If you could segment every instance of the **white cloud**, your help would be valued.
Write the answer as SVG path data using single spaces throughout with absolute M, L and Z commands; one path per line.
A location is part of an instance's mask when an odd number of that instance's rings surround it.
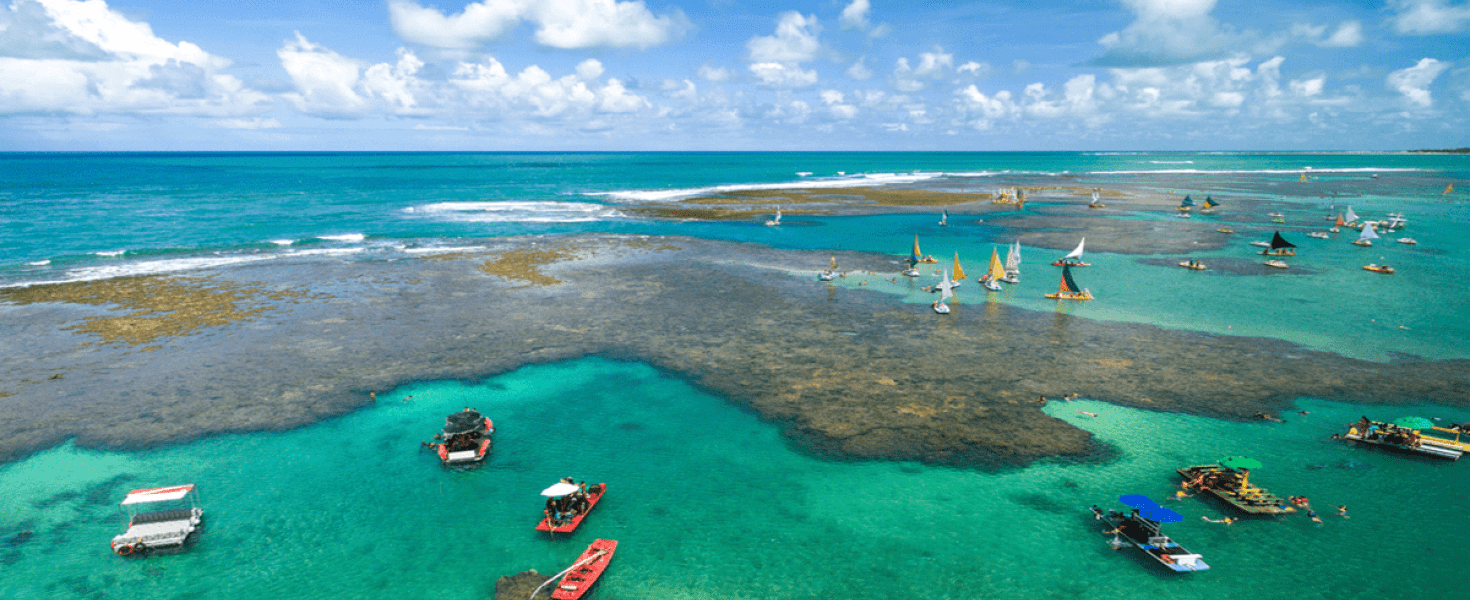
M 275 118 L 257 118 L 246 118 L 222 119 L 214 121 L 215 124 L 223 128 L 249 130 L 279 128 L 283 125 Z
M 928 83 L 922 80 L 937 80 L 948 74 L 953 67 L 953 55 L 944 52 L 942 48 L 936 47 L 933 52 L 920 53 L 917 67 L 912 67 L 907 57 L 901 57 L 896 60 L 892 84 L 896 90 L 907 93 L 917 92 L 927 88 Z
M 1118 67 L 1164 66 L 1217 59 L 1242 50 L 1262 53 L 1274 51 L 1282 40 L 1263 37 L 1253 32 L 1238 32 L 1221 24 L 1210 15 L 1217 0 L 1121 0 L 1138 18 L 1121 31 L 1109 33 L 1097 41 L 1106 48 L 1105 54 L 1092 62 L 1097 66 Z
M 715 82 L 722 82 L 731 79 L 731 71 L 723 67 L 714 67 L 707 65 L 701 65 L 697 72 L 698 76 L 708 81 Z
M 839 22 L 843 30 L 860 29 L 866 29 L 869 23 L 867 17 L 870 7 L 869 0 L 854 0 L 843 9 L 839 18 Z
M 575 69 L 578 77 L 587 81 L 594 80 L 601 76 L 604 72 L 604 68 L 601 62 L 595 59 L 587 59 L 578 64 Z
M 1411 104 L 1425 108 L 1432 106 L 1433 102 L 1428 86 L 1450 65 L 1432 58 L 1423 58 L 1414 66 L 1389 73 L 1386 82 L 1389 88 L 1402 94 Z
M 974 77 L 982 77 L 989 73 L 991 69 L 990 64 L 972 61 L 968 61 L 955 69 L 957 73 L 964 74 Z
M 239 116 L 264 110 L 267 96 L 244 86 L 237 78 L 219 73 L 232 62 L 210 54 L 188 41 L 172 43 L 156 36 L 147 23 L 132 20 L 108 7 L 104 0 L 15 0 L 6 8 L 0 8 L 0 113 L 159 113 L 219 117 Z
M 751 61 L 757 63 L 799 63 L 813 60 L 821 46 L 818 38 L 821 28 L 815 16 L 804 16 L 795 11 L 787 11 L 780 16 L 773 36 L 753 36 L 746 44 Z
M 1307 97 L 1320 96 L 1323 90 L 1325 83 L 1325 77 L 1318 77 L 1313 79 L 1303 80 L 1294 80 L 1290 82 L 1289 86 L 1292 92 L 1298 96 Z
M 644 49 L 663 44 L 680 36 L 692 26 L 680 10 L 656 17 L 641 0 L 485 0 L 467 5 L 459 14 L 447 15 L 436 8 L 422 6 L 414 0 L 389 0 L 389 19 L 394 32 L 405 41 L 444 49 L 471 50 L 501 37 L 523 21 L 536 24 L 535 39 L 541 45 L 565 49 L 601 47 L 635 47 Z
M 1294 35 L 1305 39 L 1311 43 L 1320 47 L 1338 48 L 1355 47 L 1361 44 L 1364 40 L 1361 23 L 1357 21 L 1345 21 L 1340 23 L 1336 31 L 1330 36 L 1326 35 L 1328 25 L 1294 24 L 1290 32 Z
M 1449 34 L 1464 31 L 1470 24 L 1470 4 L 1449 5 L 1448 0 L 1390 0 L 1389 7 L 1397 13 L 1390 20 L 1394 31 L 1401 34 L 1416 35 Z
M 626 89 L 618 79 L 609 79 L 607 84 L 600 92 L 601 100 L 598 105 L 598 110 L 602 112 L 619 113 L 625 113 L 634 112 L 651 106 L 650 102 L 643 97 L 628 93 Z
M 767 62 L 751 64 L 748 68 L 763 84 L 771 87 L 786 88 L 806 87 L 815 84 L 818 80 L 818 76 L 815 70 L 804 70 L 793 64 L 787 64 Z
M 670 79 L 666 79 L 661 87 L 671 97 L 681 99 L 692 102 L 698 99 L 697 85 L 692 81 L 688 79 L 680 81 Z
M 297 91 L 283 95 L 292 102 L 300 112 L 327 116 L 343 116 L 359 112 L 366 107 L 367 101 L 356 89 L 363 63 L 312 43 L 298 32 L 295 40 L 287 42 L 277 53 L 283 67 L 294 84 Z
M 845 71 L 845 75 L 851 79 L 861 81 L 869 79 L 873 76 L 873 72 L 865 66 L 865 56 L 862 56 Z

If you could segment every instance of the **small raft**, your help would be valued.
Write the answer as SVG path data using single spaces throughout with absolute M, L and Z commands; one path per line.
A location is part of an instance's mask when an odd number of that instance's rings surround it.
M 606 569 L 616 549 L 617 541 L 597 539 L 584 551 L 572 568 L 567 571 L 552 593 L 552 598 L 559 600 L 578 600 L 589 590 Z

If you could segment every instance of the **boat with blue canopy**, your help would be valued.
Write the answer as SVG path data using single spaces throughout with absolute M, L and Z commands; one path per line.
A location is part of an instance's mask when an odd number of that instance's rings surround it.
M 1192 553 L 1169 537 L 1162 534 L 1161 524 L 1182 522 L 1183 518 L 1179 513 L 1161 506 L 1146 496 L 1135 494 L 1119 496 L 1119 501 L 1133 509 L 1129 515 L 1111 509 L 1105 513 L 1094 507 L 1092 512 L 1110 527 L 1109 533 L 1114 536 L 1110 543 L 1116 548 L 1131 545 L 1141 550 L 1153 560 L 1176 572 L 1202 571 L 1211 568 L 1202 559 L 1201 555 Z

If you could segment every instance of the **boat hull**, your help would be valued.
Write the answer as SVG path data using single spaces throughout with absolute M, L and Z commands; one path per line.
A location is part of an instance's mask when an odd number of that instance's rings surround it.
M 587 509 L 570 520 L 559 525 L 553 526 L 550 516 L 545 516 L 535 528 L 538 531 L 553 533 L 569 533 L 575 531 L 588 514 L 592 511 L 606 492 L 606 483 L 601 483 L 589 487 Z
M 1260 488 L 1253 487 L 1245 492 L 1212 486 L 1205 487 L 1202 491 L 1245 513 L 1253 515 L 1276 515 L 1294 512 L 1282 499 Z M 1203 475 L 1207 478 L 1216 473 L 1223 478 L 1228 479 L 1232 472 L 1217 465 L 1198 465 L 1175 470 L 1185 481 L 1192 481 Z
M 1052 266 L 1063 266 L 1082 267 L 1091 266 L 1091 263 L 1081 262 L 1066 262 L 1062 260 L 1059 260 L 1052 263 L 1051 262 Z
M 1364 439 L 1362 435 L 1357 433 L 1349 433 L 1338 436 L 1343 439 L 1366 445 L 1382 447 L 1401 452 L 1456 461 L 1463 455 L 1463 450 L 1437 445 L 1431 442 L 1422 442 L 1420 446 L 1413 446 L 1388 442 L 1381 439 Z
M 1128 543 L 1144 552 L 1153 561 L 1175 572 L 1189 572 L 1209 570 L 1209 565 L 1205 563 L 1200 555 L 1192 553 L 1168 537 L 1160 534 L 1157 526 L 1150 526 L 1147 522 L 1129 517 L 1106 516 L 1102 519 L 1111 528 L 1120 532 L 1120 536 L 1127 539 Z
M 597 558 L 567 573 L 552 592 L 552 598 L 559 600 L 577 600 L 583 597 L 606 569 L 616 549 L 617 544 L 615 540 L 598 539 L 593 542 L 573 564 L 579 563 L 601 553 Z
M 1094 299 L 1090 292 L 1085 291 L 1083 292 L 1062 292 L 1045 294 L 1045 297 L 1049 299 L 1066 300 L 1090 300 Z

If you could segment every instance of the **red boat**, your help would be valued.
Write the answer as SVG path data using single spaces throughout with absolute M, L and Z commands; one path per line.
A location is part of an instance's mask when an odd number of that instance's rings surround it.
M 467 408 L 446 418 L 446 424 L 439 437 L 443 440 L 436 445 L 436 451 L 444 465 L 454 465 L 473 464 L 483 461 L 491 445 L 491 437 L 494 431 L 492 420 L 473 409 Z
M 606 490 L 606 483 L 599 483 L 588 487 L 587 499 L 587 507 L 567 521 L 553 527 L 551 523 L 551 516 L 547 516 L 536 526 L 536 530 L 554 533 L 569 533 L 574 531 L 600 500 Z
M 559 600 L 579 600 L 603 573 L 612 557 L 618 541 L 597 539 L 585 550 L 574 565 L 566 571 L 564 576 L 553 591 L 552 598 Z

